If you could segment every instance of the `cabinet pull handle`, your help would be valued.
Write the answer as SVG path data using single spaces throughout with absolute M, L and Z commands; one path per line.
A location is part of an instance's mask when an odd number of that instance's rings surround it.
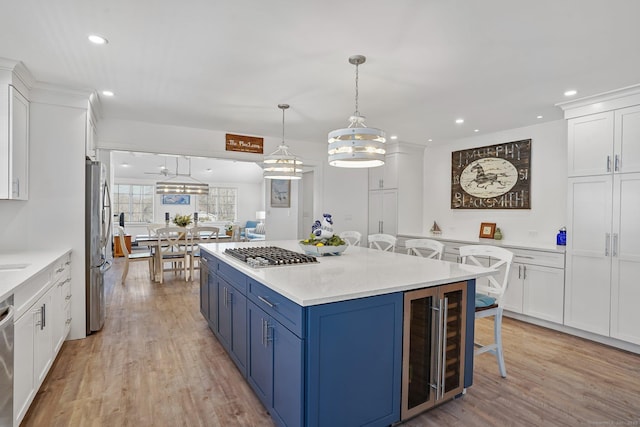
M 605 233 L 605 256 L 609 256 L 610 244 L 610 233 Z
M 521 273 L 522 265 L 519 265 L 518 268 L 518 279 L 521 279 Z
M 258 299 L 267 305 L 271 308 L 275 308 L 276 306 L 276 304 L 274 304 L 267 300 L 266 297 L 258 296 Z
M 617 257 L 618 255 L 618 233 L 614 233 L 613 236 L 612 255 L 613 257 Z
M 607 172 L 611 172 L 611 158 L 608 154 L 607 156 L 606 163 L 606 170 Z
M 619 170 L 619 156 L 617 153 L 614 158 L 614 171 L 618 172 Z
M 526 280 L 527 277 L 526 272 L 527 267 L 526 266 L 522 266 L 523 268 L 523 280 Z
M 61 267 L 57 269 L 56 272 L 57 273 L 63 272 L 64 271 L 64 267 Z
M 43 304 L 40 308 L 40 317 L 41 319 L 39 323 L 40 329 L 41 330 L 43 330 L 46 325 L 45 323 L 46 319 L 45 304 Z
M 518 255 L 515 255 L 519 258 L 526 259 L 536 259 L 532 256 Z

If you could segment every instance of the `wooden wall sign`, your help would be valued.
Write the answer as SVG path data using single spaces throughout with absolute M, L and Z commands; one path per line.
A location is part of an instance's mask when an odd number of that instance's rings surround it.
M 263 154 L 263 138 L 259 137 L 246 136 L 242 135 L 230 134 L 226 134 L 226 151 L 235 151 L 242 152 Z
M 531 139 L 517 141 L 452 152 L 451 183 L 451 209 L 530 209 L 531 149 Z

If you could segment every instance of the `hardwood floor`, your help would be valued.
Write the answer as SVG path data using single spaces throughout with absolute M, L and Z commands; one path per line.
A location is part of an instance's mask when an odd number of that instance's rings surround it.
M 24 426 L 273 426 L 271 419 L 215 338 L 199 312 L 199 284 L 168 278 L 162 285 L 149 282 L 146 264 L 132 263 L 125 287 L 118 282 L 124 264 L 117 258 L 107 277 L 107 321 L 103 330 L 83 340 L 67 341 L 23 422 Z M 578 338 L 506 318 L 502 329 L 508 378 L 500 378 L 495 357 L 487 354 L 475 358 L 474 384 L 463 398 L 448 402 L 405 423 L 406 426 L 565 426 L 640 425 L 640 356 Z M 492 325 L 488 322 L 478 322 L 477 334 L 480 338 L 492 336 Z

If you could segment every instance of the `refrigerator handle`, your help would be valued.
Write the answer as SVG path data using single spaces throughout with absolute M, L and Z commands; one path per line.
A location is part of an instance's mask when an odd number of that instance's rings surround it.
M 112 264 L 112 261 L 103 259 L 103 262 L 100 267 L 100 271 L 103 273 L 107 271 L 111 268 Z

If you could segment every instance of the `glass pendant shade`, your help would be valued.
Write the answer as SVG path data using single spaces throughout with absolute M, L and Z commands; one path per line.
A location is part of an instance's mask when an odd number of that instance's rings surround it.
M 365 117 L 360 115 L 358 108 L 358 66 L 365 62 L 366 58 L 361 55 L 355 55 L 349 58 L 350 63 L 356 65 L 356 107 L 355 112 L 349 119 L 350 123 L 348 127 L 332 131 L 328 135 L 328 161 L 331 166 L 350 168 L 365 168 L 376 167 L 384 165 L 386 151 L 384 147 L 386 140 L 386 133 L 379 129 L 366 127 L 364 123 Z
M 289 148 L 284 141 L 284 111 L 289 108 L 289 104 L 279 104 L 278 107 L 283 111 L 282 128 L 282 141 L 278 149 L 269 155 L 264 156 L 263 163 L 263 178 L 268 179 L 298 180 L 302 178 L 302 161 L 296 156 L 289 152 Z

